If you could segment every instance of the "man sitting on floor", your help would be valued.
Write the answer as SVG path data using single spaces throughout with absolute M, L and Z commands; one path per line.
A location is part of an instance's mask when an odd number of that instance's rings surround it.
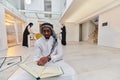
M 40 30 L 43 36 L 35 42 L 35 50 L 34 59 L 37 63 L 37 65 L 42 66 L 46 66 L 55 65 L 60 66 L 63 70 L 64 74 L 60 76 L 48 78 L 44 79 L 40 79 L 43 80 L 76 80 L 75 76 L 75 72 L 73 68 L 68 65 L 68 64 L 64 62 L 62 58 L 63 56 L 63 54 L 61 42 L 56 36 L 56 35 L 53 29 L 53 25 L 49 23 L 43 23 L 41 26 Z M 8 79 L 11 80 L 34 80 L 35 78 L 26 72 L 25 71 L 23 72 L 14 78 Z

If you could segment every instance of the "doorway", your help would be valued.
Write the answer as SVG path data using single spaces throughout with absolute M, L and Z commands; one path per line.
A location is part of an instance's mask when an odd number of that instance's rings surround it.
M 82 41 L 82 24 L 79 24 L 79 41 Z
M 23 34 L 22 36 L 22 31 L 24 24 L 25 23 L 14 16 L 7 12 L 5 14 L 5 21 L 6 29 L 7 37 L 7 41 L 8 47 L 15 46 L 22 43 L 22 38 Z

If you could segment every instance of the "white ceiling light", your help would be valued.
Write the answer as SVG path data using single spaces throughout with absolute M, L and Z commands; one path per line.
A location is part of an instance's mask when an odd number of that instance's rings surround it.
M 25 0 L 26 5 L 27 4 L 31 4 L 31 0 Z

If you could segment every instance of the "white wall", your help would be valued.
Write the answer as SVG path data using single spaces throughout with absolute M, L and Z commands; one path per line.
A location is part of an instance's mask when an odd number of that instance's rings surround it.
M 52 2 L 52 11 L 55 12 L 63 12 L 65 8 L 65 0 L 51 0 Z
M 7 41 L 6 30 L 5 22 L 5 18 L 4 14 L 5 16 L 5 11 L 3 6 L 0 4 L 0 50 L 7 49 L 8 48 L 7 45 Z
M 69 23 L 65 23 L 66 29 L 66 41 L 79 41 L 79 24 Z
M 99 16 L 99 31 L 98 34 L 99 32 L 98 39 L 98 44 L 101 45 L 107 46 L 111 47 L 120 48 L 120 6 L 119 6 L 117 7 L 116 7 L 106 12 L 105 12 Z M 102 22 L 103 23 L 106 22 L 108 23 L 108 26 L 102 26 Z
M 88 39 L 90 34 L 94 31 L 95 27 L 95 25 L 90 21 L 88 21 L 82 24 L 82 39 L 83 41 L 87 41 Z
M 52 2 L 52 12 L 61 13 L 64 11 L 65 7 L 64 6 L 65 0 L 51 0 Z M 54 14 L 52 15 L 53 19 L 56 19 L 59 15 Z

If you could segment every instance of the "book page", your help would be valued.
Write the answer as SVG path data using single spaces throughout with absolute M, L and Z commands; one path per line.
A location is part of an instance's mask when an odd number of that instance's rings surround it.
M 63 72 L 59 66 L 49 66 L 45 67 L 45 68 L 40 76 L 42 78 L 44 78 L 56 76 L 63 74 Z
M 40 76 L 45 67 L 41 66 L 39 66 L 35 63 L 31 62 L 32 63 L 24 63 L 20 65 L 20 67 L 31 74 L 35 77 L 37 78 L 38 76 L 39 78 L 39 74 Z
M 37 78 L 39 77 L 42 78 L 46 78 L 56 76 L 64 74 L 63 73 L 62 69 L 60 68 L 62 67 L 56 66 L 39 66 L 34 62 L 28 62 L 30 63 L 26 63 L 20 64 L 20 67 L 32 75 Z

